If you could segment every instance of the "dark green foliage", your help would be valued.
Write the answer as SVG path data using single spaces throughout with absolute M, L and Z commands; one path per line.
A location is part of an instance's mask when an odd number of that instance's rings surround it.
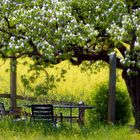
M 46 75 L 46 77 L 42 77 L 45 79 L 39 81 L 39 84 L 38 84 L 34 86 L 33 83 L 35 83 L 38 79 L 40 75 L 40 73 L 36 72 L 38 73 L 33 74 L 32 76 L 28 77 L 26 75 L 22 75 L 21 77 L 21 81 L 23 85 L 25 91 L 26 90 L 30 92 L 34 92 L 35 96 L 46 95 L 47 95 L 49 90 L 51 90 L 55 88 L 55 83 L 54 85 L 55 77 L 52 75 Z
M 91 115 L 93 116 L 92 120 L 96 121 L 94 120 L 104 123 L 108 122 L 107 121 L 107 114 L 108 98 L 108 91 L 109 93 L 108 85 L 106 84 L 101 84 L 103 85 L 99 86 L 98 91 L 97 89 L 95 97 L 92 97 L 92 101 L 95 107 L 95 109 L 92 113 Z M 131 105 L 130 100 L 127 94 L 119 88 L 117 88 L 116 91 L 116 95 L 115 112 L 115 124 L 121 124 L 123 125 L 129 122 L 131 117 Z

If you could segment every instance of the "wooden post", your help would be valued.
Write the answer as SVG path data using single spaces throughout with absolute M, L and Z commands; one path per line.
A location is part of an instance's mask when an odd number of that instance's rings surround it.
M 11 110 L 17 107 L 16 96 L 17 82 L 16 83 L 17 75 L 16 77 L 17 63 L 16 58 L 11 58 L 10 61 L 10 96 L 11 94 L 10 102 L 10 106 Z
M 85 109 L 84 108 L 80 108 L 80 106 L 84 106 L 85 105 L 83 101 L 81 101 L 78 103 L 79 109 L 79 118 L 78 122 L 81 127 L 82 125 L 83 127 L 84 123 Z
M 114 53 L 112 53 L 109 55 L 110 59 L 109 74 L 109 87 L 108 102 L 108 123 L 114 123 L 115 121 L 115 97 L 116 81 L 116 54 Z

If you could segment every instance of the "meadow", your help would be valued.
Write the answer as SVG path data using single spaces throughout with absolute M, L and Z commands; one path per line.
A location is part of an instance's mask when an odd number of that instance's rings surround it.
M 48 68 L 46 69 L 48 74 L 51 75 L 55 75 L 55 77 L 60 77 L 62 69 L 66 71 L 67 71 L 63 78 L 60 78 L 60 81 L 56 82 L 55 83 L 55 88 L 51 90 L 49 90 L 47 94 L 52 98 L 62 98 L 67 98 L 65 97 L 75 99 L 78 101 L 82 100 L 86 101 L 90 98 L 91 94 L 96 93 L 96 90 L 101 83 L 107 83 L 109 79 L 109 70 L 107 65 L 105 65 L 100 69 L 96 70 L 91 73 L 90 70 L 84 71 L 82 71 L 80 66 L 72 66 L 69 62 L 65 61 L 57 65 L 52 68 Z M 19 95 L 36 96 L 31 92 L 24 88 L 22 83 L 21 80 L 21 76 L 24 75 L 28 76 L 32 75 L 33 72 L 29 72 L 28 69 L 29 69 L 28 65 L 23 65 L 24 61 L 22 60 L 18 60 L 17 71 L 17 92 Z M 0 89 L 0 93 L 3 93 L 8 92 L 9 94 L 10 86 L 10 74 L 9 67 L 10 69 L 9 60 L 7 60 L 4 64 L 3 61 L 0 61 L 0 74 L 1 72 L 0 79 L 1 86 Z M 119 87 L 127 92 L 125 84 L 121 77 L 121 71 L 117 69 L 117 86 L 119 86 Z M 45 75 L 46 73 L 45 74 L 42 70 L 40 76 L 39 76 L 36 81 L 32 86 L 34 86 L 38 84 L 43 84 Z
M 112 126 L 114 125 L 109 126 L 96 123 L 92 124 L 91 125 L 89 121 L 84 127 L 81 128 L 75 124 L 72 128 L 68 125 L 56 128 L 49 128 L 45 126 L 37 126 L 31 127 L 31 125 L 27 123 L 14 123 L 8 120 L 1 120 L 0 127 L 0 140 L 16 140 L 20 139 L 21 140 L 33 140 L 31 139 L 38 140 L 56 140 L 54 139 L 63 140 L 80 140 L 78 139 L 85 140 L 85 139 L 90 140 L 94 139 L 97 140 L 123 140 L 121 139 L 127 140 L 131 140 L 135 139 L 136 140 L 140 139 L 140 136 L 127 125 L 125 126 Z M 97 70 L 95 74 L 95 72 L 91 73 L 87 70 L 88 71 L 81 71 L 80 67 L 73 66 L 66 61 L 61 63 L 53 68 L 47 68 L 47 72 L 56 76 L 60 75 L 62 68 L 68 71 L 61 80 L 55 83 L 56 87 L 47 93 L 46 98 L 50 98 L 59 100 L 72 101 L 78 102 L 82 100 L 87 104 L 89 104 L 91 100 L 91 96 L 93 97 L 96 93 L 97 88 L 103 83 L 108 82 L 109 74 L 108 66 L 106 64 L 101 70 Z M 35 96 L 33 93 L 24 88 L 21 79 L 21 75 L 27 75 L 33 74 L 28 72 L 28 66 L 23 65 L 23 60 L 19 60 L 17 70 L 17 91 L 19 95 L 28 96 Z M 9 93 L 10 83 L 9 63 L 8 59 L 5 63 L 2 60 L 0 63 L 0 82 L 1 84 L 0 89 L 0 93 Z M 126 90 L 125 84 L 121 76 L 121 71 L 117 69 L 117 86 L 123 90 L 127 93 L 127 88 Z M 39 83 L 43 83 L 44 77 L 44 72 L 41 72 L 41 74 L 36 81 L 32 86 L 34 86 Z M 6 103 L 9 101 L 1 98 L 1 102 L 2 101 Z M 24 102 L 18 102 L 19 105 Z M 134 124 L 131 121 L 130 124 Z
M 70 140 L 123 140 L 139 140 L 139 134 L 136 133 L 138 132 L 131 132 L 133 131 L 129 128 L 125 126 L 103 126 L 103 125 L 91 127 L 85 127 L 81 128 L 75 127 L 71 128 L 67 126 L 64 126 L 60 128 L 54 128 L 42 126 L 36 126 L 32 127 L 28 125 L 26 128 L 24 124 L 14 124 L 8 123 L 6 125 L 5 120 L 3 124 L 2 122 L 0 125 L 0 139 L 3 140 L 46 140 Z

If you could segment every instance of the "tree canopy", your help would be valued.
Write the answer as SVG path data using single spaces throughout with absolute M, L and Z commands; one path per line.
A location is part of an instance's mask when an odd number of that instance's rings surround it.
M 36 61 L 47 64 L 51 63 L 55 64 L 67 59 L 71 61 L 74 64 L 81 64 L 84 60 L 88 60 L 94 62 L 98 60 L 102 60 L 108 63 L 108 54 L 112 52 L 116 48 L 119 50 L 123 57 L 121 58 L 117 58 L 117 67 L 122 68 L 125 66 L 127 67 L 135 65 L 139 70 L 140 66 L 140 52 L 139 54 L 140 46 L 139 48 L 140 40 L 140 2 L 137 0 L 133 1 L 129 0 L 100 0 L 102 1 L 92 0 L 29 0 L 1 0 L 0 5 L 0 53 L 3 58 L 17 57 L 17 58 L 25 55 L 31 57 Z M 137 52 L 137 59 L 133 58 L 134 57 Z M 133 53 L 129 52 L 133 49 Z M 130 72 L 130 69 L 127 70 Z

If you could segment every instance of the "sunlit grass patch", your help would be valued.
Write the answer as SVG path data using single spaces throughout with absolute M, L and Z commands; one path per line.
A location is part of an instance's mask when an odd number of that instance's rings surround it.
M 140 138 L 138 133 L 133 133 L 131 129 L 129 127 L 125 126 L 117 126 L 97 125 L 90 127 L 91 126 L 79 127 L 72 127 L 72 128 L 68 125 L 62 126 L 58 128 L 56 128 L 50 127 L 44 124 L 42 125 L 32 125 L 32 126 L 29 124 L 20 124 L 20 122 L 13 124 L 10 122 L 8 122 L 2 121 L 0 125 L 0 139 L 3 140 L 27 140 L 57 140 L 55 139 L 62 140 L 86 140 L 123 140 L 133 140 L 133 139 L 137 140 Z M 3 124 L 3 128 L 2 126 Z

